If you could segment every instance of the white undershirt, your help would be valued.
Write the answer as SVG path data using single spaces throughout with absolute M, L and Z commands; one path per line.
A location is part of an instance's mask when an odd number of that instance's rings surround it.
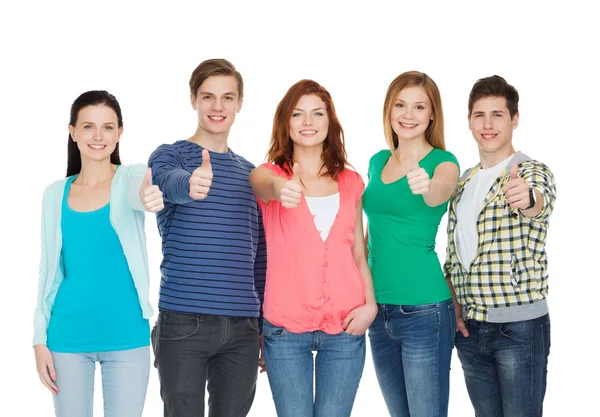
M 330 196 L 320 197 L 311 197 L 305 196 L 305 200 L 312 215 L 316 227 L 320 234 L 323 241 L 325 241 L 330 231 L 338 211 L 340 202 L 339 192 Z
M 484 205 L 485 198 L 496 179 L 507 166 L 513 155 L 510 156 L 493 167 L 486 169 L 478 169 L 468 182 L 465 187 L 457 207 L 457 239 L 458 243 L 457 248 L 459 257 L 464 267 L 468 270 L 477 255 L 479 237 L 477 229 L 477 221 Z

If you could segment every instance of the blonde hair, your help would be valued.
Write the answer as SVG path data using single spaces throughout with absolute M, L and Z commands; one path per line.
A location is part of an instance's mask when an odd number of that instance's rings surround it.
M 409 71 L 401 74 L 393 80 L 388 88 L 384 104 L 383 115 L 384 130 L 385 138 L 389 148 L 393 154 L 398 145 L 398 135 L 393 131 L 390 119 L 395 100 L 398 95 L 404 88 L 417 86 L 423 89 L 431 103 L 433 119 L 430 122 L 425 132 L 425 138 L 433 147 L 445 150 L 443 113 L 440 93 L 438 88 L 434 81 L 425 73 L 414 71 Z

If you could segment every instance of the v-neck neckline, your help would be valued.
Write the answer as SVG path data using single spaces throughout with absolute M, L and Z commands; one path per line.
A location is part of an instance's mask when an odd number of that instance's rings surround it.
M 379 177 L 379 181 L 385 186 L 390 186 L 401 181 L 406 178 L 409 171 L 401 177 L 391 182 L 387 183 L 383 181 L 382 177 L 383 171 L 388 162 L 389 162 L 390 158 L 394 157 L 393 151 L 392 153 L 390 150 L 390 154 L 383 164 L 383 165 L 380 172 L 378 176 Z M 417 162 L 420 163 L 428 157 L 428 156 L 437 148 L 433 147 Z
M 301 194 L 301 202 L 298 208 L 302 207 L 302 209 L 306 212 L 310 219 L 312 224 L 313 233 L 318 239 L 325 247 L 327 250 L 328 246 L 328 242 L 334 231 L 339 220 L 342 207 L 344 201 L 346 197 L 342 190 L 342 182 L 345 180 L 344 175 L 344 170 L 338 176 L 337 182 L 338 184 L 339 202 L 339 206 L 337 211 L 333 222 L 328 234 L 327 238 L 323 240 L 315 223 L 314 218 L 308 206 L 304 193 Z

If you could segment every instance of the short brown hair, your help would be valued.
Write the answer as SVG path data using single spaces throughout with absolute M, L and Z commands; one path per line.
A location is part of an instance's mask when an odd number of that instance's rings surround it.
M 269 149 L 266 160 L 277 165 L 290 175 L 294 163 L 292 159 L 294 146 L 293 142 L 290 137 L 290 121 L 296 105 L 302 96 L 309 95 L 314 95 L 320 98 L 325 104 L 329 121 L 328 132 L 323 147 L 323 166 L 330 177 L 335 180 L 348 164 L 344 143 L 344 133 L 336 112 L 330 93 L 323 87 L 315 81 L 306 79 L 293 84 L 278 105 L 274 117 L 272 135 Z
M 210 59 L 202 62 L 198 66 L 193 72 L 189 81 L 190 91 L 194 98 L 196 97 L 198 89 L 206 79 L 212 76 L 234 76 L 238 85 L 239 98 L 243 98 L 243 80 L 241 74 L 236 69 L 234 65 L 225 59 Z
M 497 75 L 493 75 L 493 76 L 480 79 L 474 84 L 469 96 L 468 106 L 469 116 L 471 115 L 474 104 L 479 100 L 486 97 L 501 97 L 505 98 L 507 107 L 510 113 L 511 118 L 518 113 L 518 109 L 519 95 L 516 89 L 511 85 L 507 83 L 505 79 Z
M 393 80 L 388 88 L 384 104 L 383 114 L 384 130 L 386 141 L 392 153 L 398 146 L 398 135 L 393 131 L 390 119 L 395 100 L 399 93 L 405 88 L 418 86 L 422 88 L 431 102 L 432 107 L 433 119 L 429 124 L 425 132 L 425 138 L 433 147 L 445 150 L 444 133 L 444 120 L 440 92 L 435 82 L 426 73 L 415 71 L 409 71 L 401 74 Z

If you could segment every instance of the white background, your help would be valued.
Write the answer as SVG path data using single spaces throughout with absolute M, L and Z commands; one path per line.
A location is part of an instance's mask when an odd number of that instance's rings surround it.
M 43 187 L 65 175 L 67 132 L 70 104 L 80 93 L 92 89 L 106 89 L 120 99 L 125 123 L 121 152 L 123 163 L 145 162 L 157 145 L 189 137 L 195 130 L 196 116 L 189 104 L 188 79 L 196 65 L 207 58 L 224 57 L 236 64 L 246 83 L 244 104 L 230 135 L 230 148 L 257 164 L 262 161 L 268 145 L 274 109 L 290 85 L 302 78 L 314 78 L 331 92 L 345 131 L 350 161 L 365 178 L 369 156 L 385 147 L 381 119 L 384 94 L 391 80 L 402 72 L 415 69 L 429 73 L 441 90 L 445 114 L 447 148 L 457 156 L 463 169 L 478 162 L 477 148 L 467 127 L 467 96 L 476 79 L 499 73 L 520 92 L 520 125 L 514 134 L 514 147 L 547 164 L 557 177 L 558 197 L 548 239 L 552 340 L 545 416 L 594 416 L 598 388 L 597 305 L 600 289 L 597 262 L 598 213 L 592 201 L 597 197 L 598 113 L 598 23 L 587 2 L 472 2 L 361 2 L 358 7 L 349 2 L 240 2 L 215 0 L 211 2 L 67 2 L 63 1 L 3 3 L 0 12 L 0 100 L 2 159 L 0 166 L 2 237 L 1 265 L 0 416 L 53 416 L 52 397 L 37 379 L 31 345 L 32 321 L 37 283 L 40 205 Z M 368 353 L 364 374 L 352 416 L 387 415 Z M 473 415 L 464 385 L 460 363 L 455 356 L 452 362 L 450 416 Z M 161 253 L 153 214 L 146 217 L 152 284 L 152 302 L 156 307 Z M 275 416 L 266 376 L 261 374 L 251 416 Z M 163 415 L 156 372 L 152 368 L 144 417 Z M 438 254 L 445 255 L 445 219 L 438 234 Z M 96 415 L 101 415 L 100 380 L 96 382 Z

